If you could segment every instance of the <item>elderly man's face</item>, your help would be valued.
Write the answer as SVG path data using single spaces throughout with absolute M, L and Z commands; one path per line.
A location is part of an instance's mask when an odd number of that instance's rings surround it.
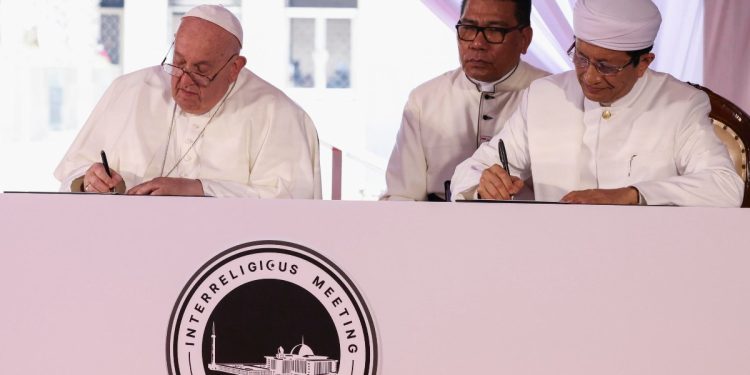
M 231 83 L 235 81 L 245 62 L 244 58 L 236 55 L 239 49 L 239 43 L 229 32 L 210 22 L 194 17 L 186 17 L 182 22 L 176 34 L 174 52 L 173 65 L 179 67 L 188 72 L 214 78 L 211 82 L 203 85 L 196 82 L 190 74 L 184 74 L 179 77 L 172 77 L 171 89 L 173 98 L 183 111 L 194 114 L 202 114 L 207 112 L 220 101 L 228 89 Z
M 627 63 L 632 59 L 626 52 L 610 50 L 590 44 L 581 40 L 576 40 L 576 52 L 590 61 L 587 68 L 576 67 L 576 73 L 584 95 L 590 100 L 606 105 L 610 105 L 630 92 L 638 79 L 642 77 L 654 57 L 651 53 L 641 56 L 637 67 Z M 612 75 L 603 75 L 594 67 L 594 63 L 599 63 L 625 68 Z
M 519 62 L 521 54 L 525 54 L 532 38 L 532 31 L 529 26 L 519 30 L 513 30 L 507 33 L 502 44 L 495 44 L 489 43 L 481 32 L 476 37 L 473 41 L 458 40 L 459 53 L 462 66 L 465 73 L 471 78 L 486 82 L 496 81 L 512 70 Z M 516 4 L 510 1 L 500 0 L 468 0 L 465 10 L 461 17 L 460 24 L 484 27 L 513 28 L 520 24 L 515 17 Z

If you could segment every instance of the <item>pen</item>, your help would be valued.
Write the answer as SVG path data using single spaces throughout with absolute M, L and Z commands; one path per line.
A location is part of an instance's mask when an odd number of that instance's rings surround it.
M 498 144 L 498 148 L 500 163 L 501 161 L 502 166 L 508 174 L 510 174 L 507 156 L 506 151 L 503 140 L 499 138 Z
M 503 167 L 509 176 L 510 174 L 509 165 L 506 151 L 503 140 L 499 138 L 498 143 L 498 148 L 499 158 L 502 165 L 502 169 Z M 511 194 L 510 199 L 512 200 L 514 199 L 514 195 Z
M 108 163 L 105 151 L 103 150 L 101 150 L 100 154 L 102 163 L 105 169 L 106 174 L 111 178 L 111 172 Z
M 101 150 L 100 154 L 103 166 L 108 177 L 112 177 L 109 165 L 107 159 L 106 154 L 104 150 Z M 115 192 L 115 188 L 111 188 L 109 192 Z

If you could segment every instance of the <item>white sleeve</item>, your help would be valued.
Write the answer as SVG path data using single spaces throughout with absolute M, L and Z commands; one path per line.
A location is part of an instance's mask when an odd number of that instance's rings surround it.
M 387 190 L 380 200 L 427 200 L 427 165 L 422 142 L 420 123 L 421 119 L 421 108 L 416 104 L 412 94 L 407 102 L 403 114 L 401 126 L 386 170 L 386 178 Z
M 90 166 L 90 165 L 86 166 L 82 166 L 74 170 L 62 179 L 61 184 L 59 191 L 64 192 L 69 192 L 74 191 L 72 184 L 74 181 L 83 176 Z
M 109 115 L 116 113 L 116 105 L 122 92 L 122 78 L 118 78 L 108 88 L 97 104 L 79 133 L 54 172 L 54 176 L 61 182 L 60 191 L 71 191 L 71 182 L 83 175 L 88 168 L 93 164 L 100 161 L 99 153 L 102 147 L 106 148 L 117 135 L 122 132 L 121 122 L 106 121 Z
M 734 169 L 726 148 L 716 135 L 708 115 L 710 108 L 709 100 L 704 92 L 699 92 L 691 99 L 690 110 L 676 136 L 674 159 L 679 175 L 659 180 L 646 181 L 633 185 L 638 189 L 649 205 L 709 206 L 732 207 L 740 207 L 743 197 L 743 182 Z

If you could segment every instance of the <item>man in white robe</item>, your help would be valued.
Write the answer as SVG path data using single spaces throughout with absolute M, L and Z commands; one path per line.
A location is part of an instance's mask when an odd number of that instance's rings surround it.
M 462 67 L 436 77 L 413 90 L 404 109 L 402 123 L 386 172 L 387 190 L 381 200 L 445 200 L 444 182 L 450 178 L 457 164 L 469 157 L 479 146 L 497 133 L 518 104 L 521 90 L 525 89 L 531 81 L 549 74 L 520 60 L 520 55 L 525 53 L 532 39 L 530 22 L 531 0 L 463 0 L 457 30 L 457 40 Z
M 535 81 L 524 95 L 518 108 L 501 132 L 457 167 L 453 178 L 455 199 L 510 199 L 523 185 L 524 180 L 533 175 L 536 200 L 599 204 L 637 204 L 703 206 L 740 206 L 743 195 L 743 183 L 733 167 L 726 148 L 716 136 L 708 116 L 710 105 L 706 95 L 669 75 L 648 70 L 655 54 L 650 53 L 661 21 L 659 11 L 650 0 L 634 0 L 623 2 L 603 0 L 579 0 L 574 9 L 575 48 L 570 50 L 576 70 Z M 499 165 L 498 142 L 501 138 L 506 146 L 509 172 Z
M 321 198 L 318 140 L 314 125 L 306 113 L 279 90 L 244 68 L 247 59 L 239 55 L 242 44 L 242 29 L 238 19 L 222 6 L 201 5 L 186 13 L 175 36 L 173 60 L 126 75 L 115 80 L 100 101 L 55 172 L 65 191 L 105 192 L 113 190 L 130 194 L 230 196 L 264 198 Z M 111 171 L 109 176 L 100 159 L 100 150 L 106 150 Z

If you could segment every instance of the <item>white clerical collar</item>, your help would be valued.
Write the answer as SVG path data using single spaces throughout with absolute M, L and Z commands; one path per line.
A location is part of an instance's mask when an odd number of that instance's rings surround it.
M 642 77 L 638 78 L 636 82 L 629 92 L 624 96 L 607 105 L 607 103 L 600 103 L 592 101 L 584 97 L 584 106 L 586 110 L 602 107 L 623 108 L 632 106 L 640 96 L 645 87 L 649 77 L 649 70 L 646 70 Z
M 520 62 L 516 66 L 505 75 L 499 79 L 493 82 L 486 82 L 474 79 L 466 75 L 467 79 L 474 83 L 479 91 L 484 92 L 494 93 L 496 90 L 496 86 L 501 83 L 507 80 L 517 69 Z

